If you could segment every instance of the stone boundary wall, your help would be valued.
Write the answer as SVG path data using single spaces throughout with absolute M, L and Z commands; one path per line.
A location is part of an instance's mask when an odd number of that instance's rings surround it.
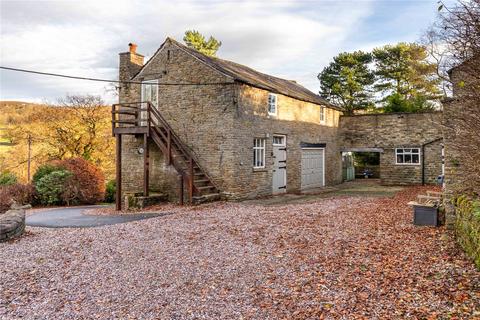
M 22 207 L 14 207 L 3 214 L 0 214 L 0 242 L 7 241 L 14 238 L 18 237 L 22 235 L 25 229 L 25 212 L 26 206 Z

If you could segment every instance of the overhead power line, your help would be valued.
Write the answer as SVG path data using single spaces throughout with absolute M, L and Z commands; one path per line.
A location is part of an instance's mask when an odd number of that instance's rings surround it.
M 138 81 L 130 81 L 112 80 L 106 79 L 85 77 L 68 75 L 53 73 L 43 72 L 32 70 L 23 69 L 10 67 L 0 66 L 0 69 L 12 71 L 48 76 L 58 77 L 65 78 L 81 80 L 101 82 L 116 83 L 124 84 L 128 83 L 137 84 L 141 84 L 144 82 Z M 157 85 L 162 86 L 176 86 L 183 85 L 187 86 L 189 85 L 193 86 L 212 85 L 220 85 L 231 84 L 231 82 L 213 82 L 211 83 L 157 83 Z M 153 84 L 152 82 L 148 84 Z

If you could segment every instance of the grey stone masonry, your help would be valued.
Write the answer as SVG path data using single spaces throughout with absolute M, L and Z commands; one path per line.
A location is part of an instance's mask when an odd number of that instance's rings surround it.
M 436 179 L 442 172 L 442 134 L 443 112 L 429 112 L 427 113 L 406 113 L 384 114 L 375 114 L 352 116 L 340 116 L 340 133 L 339 138 L 343 149 L 348 150 L 366 148 L 378 148 L 383 150 L 380 155 L 380 175 L 382 183 L 388 185 L 399 185 L 418 184 L 422 183 L 422 161 L 416 165 L 402 165 L 396 163 L 395 148 L 419 148 L 424 151 L 420 153 L 420 159 L 423 157 L 425 182 L 430 185 L 436 183 Z
M 285 135 L 287 143 L 287 192 L 300 192 L 301 182 L 301 143 L 326 143 L 326 169 L 325 180 L 327 185 L 341 183 L 341 157 L 337 140 L 338 119 L 341 112 L 325 106 L 325 120 L 320 119 L 320 105 L 277 93 L 278 109 L 276 116 L 267 114 L 269 91 L 235 81 L 229 76 L 204 63 L 181 47 L 167 40 L 159 50 L 131 80 L 138 81 L 158 81 L 158 101 L 153 102 L 179 138 L 195 156 L 201 166 L 208 174 L 225 198 L 232 199 L 252 198 L 272 194 L 273 157 L 272 152 L 273 135 L 278 134 Z M 124 136 L 122 143 L 122 192 L 127 193 L 142 192 L 143 170 L 143 158 L 137 149 L 143 145 L 142 137 Z M 150 186 L 152 191 L 168 195 L 170 201 L 178 201 L 179 175 L 173 167 L 166 164 L 164 156 L 151 140 L 148 145 L 150 153 Z M 262 170 L 253 170 L 253 146 L 254 138 L 266 137 L 265 166 Z M 119 103 L 141 101 L 141 85 L 131 84 L 120 89 Z M 135 69 L 138 60 L 128 60 L 136 57 L 127 53 L 120 56 L 120 79 L 126 79 L 131 75 L 128 65 Z M 201 85 L 181 85 L 195 83 Z
M 382 114 L 351 116 L 341 116 L 342 112 L 338 108 L 318 99 L 306 99 L 301 97 L 315 95 L 304 88 L 303 95 L 293 95 L 285 80 L 261 74 L 251 69 L 220 59 L 205 57 L 168 38 L 144 66 L 142 56 L 133 51 L 120 54 L 120 79 L 136 82 L 120 86 L 119 103 L 138 102 L 142 100 L 141 82 L 149 82 L 144 88 L 148 96 L 156 97 L 152 102 L 178 138 L 194 157 L 200 168 L 205 172 L 224 198 L 233 200 L 268 196 L 273 193 L 274 177 L 277 184 L 275 188 L 291 192 L 300 192 L 308 187 L 309 167 L 324 163 L 322 183 L 328 187 L 342 182 L 342 150 L 352 148 L 377 148 L 382 151 L 380 161 L 380 176 L 384 184 L 406 184 L 435 183 L 437 176 L 442 173 L 442 112 L 414 114 Z M 149 174 L 150 191 L 167 195 L 170 201 L 178 201 L 180 181 L 178 172 L 165 161 L 165 156 L 151 139 L 148 143 L 150 169 Z M 122 190 L 124 194 L 142 192 L 143 176 L 143 156 L 139 151 L 144 142 L 142 136 L 124 135 L 122 139 Z M 396 163 L 395 148 L 421 148 L 422 163 L 400 165 Z M 281 161 L 286 176 L 278 177 L 274 144 L 280 136 L 286 144 L 284 150 L 287 158 Z M 235 77 L 234 69 L 241 70 L 244 76 L 254 74 L 262 80 L 262 85 Z M 254 167 L 254 141 L 260 141 L 263 161 Z M 314 164 L 307 156 L 308 149 L 322 149 L 323 158 Z M 283 83 L 282 89 L 266 85 L 270 83 Z M 273 100 L 275 105 L 270 110 L 269 105 Z M 220 69 L 227 64 L 230 69 Z M 283 186 L 277 187 L 280 179 Z

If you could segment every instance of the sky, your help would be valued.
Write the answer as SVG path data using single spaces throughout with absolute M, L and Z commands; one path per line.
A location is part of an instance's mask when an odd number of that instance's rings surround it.
M 118 53 L 128 51 L 128 43 L 133 42 L 138 45 L 137 51 L 149 58 L 169 35 L 181 42 L 185 30 L 193 29 L 222 41 L 218 57 L 246 65 L 264 73 L 296 81 L 316 93 L 319 89 L 318 75 L 340 51 L 370 50 L 376 47 L 403 41 L 410 42 L 419 40 L 424 32 L 435 19 L 438 5 L 436 0 L 352 0 L 348 1 L 318 0 L 241 1 L 233 0 L 220 1 L 130 0 L 100 1 L 78 0 L 44 1 L 0 0 L 0 66 L 11 67 L 80 76 L 110 79 L 118 79 Z M 88 94 L 101 95 L 108 104 L 116 101 L 110 84 L 50 77 L 0 70 L 0 100 L 18 100 L 34 102 L 54 101 L 68 94 Z

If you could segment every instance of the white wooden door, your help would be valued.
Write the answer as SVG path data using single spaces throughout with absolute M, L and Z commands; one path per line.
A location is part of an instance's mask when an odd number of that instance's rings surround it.
M 324 178 L 325 168 L 324 159 L 325 161 L 325 150 L 322 148 L 316 148 L 314 149 L 302 149 L 301 167 L 301 189 L 307 189 L 323 187 L 325 184 Z
M 273 136 L 273 158 L 274 162 L 273 166 L 272 183 L 272 194 L 282 193 L 286 192 L 287 183 L 286 176 L 287 168 L 286 145 L 286 136 L 282 135 Z
M 148 80 L 150 81 L 146 81 L 142 82 L 141 93 L 141 101 L 144 102 L 151 102 L 156 108 L 158 105 L 158 81 L 156 80 Z M 141 113 L 141 117 L 142 119 L 146 119 L 147 115 L 146 111 L 142 111 Z M 146 109 L 147 108 L 147 104 L 146 103 L 142 105 L 142 109 Z M 141 123 L 142 127 L 146 125 L 146 121 L 142 121 Z

